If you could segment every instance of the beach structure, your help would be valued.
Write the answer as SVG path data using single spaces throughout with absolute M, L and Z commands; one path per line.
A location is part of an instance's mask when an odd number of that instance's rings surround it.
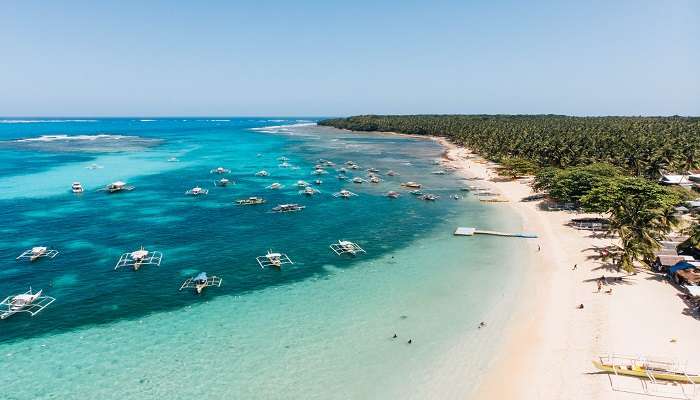
M 401 186 L 407 188 L 419 189 L 423 186 L 422 185 L 416 182 L 408 181 L 410 182 L 405 182 L 401 183 Z
M 333 197 L 339 198 L 348 199 L 354 196 L 356 196 L 358 195 L 345 189 L 343 189 L 338 192 L 334 193 L 333 192 Z
M 184 281 L 179 290 L 194 288 L 197 294 L 201 294 L 204 289 L 208 287 L 220 287 L 222 283 L 222 279 L 218 277 L 214 276 L 209 277 L 204 271 L 199 274 Z
M 395 198 L 393 199 L 400 197 L 400 193 L 395 191 L 390 191 L 385 195 L 390 198 Z
M 282 265 L 289 264 L 294 264 L 290 258 L 284 253 L 280 253 L 272 252 L 272 250 L 268 250 L 267 254 L 263 256 L 257 256 L 256 259 L 261 268 L 266 269 L 264 268 L 271 267 L 280 269 Z
M 120 192 L 125 191 L 130 191 L 134 189 L 134 186 L 130 186 L 125 183 L 126 182 L 120 181 L 116 181 L 112 183 L 111 183 L 101 190 L 111 194 L 112 193 Z
M 215 180 L 215 185 L 221 187 L 225 187 L 229 185 L 229 184 L 233 184 L 235 183 L 226 178 L 222 178 L 216 181 Z
M 71 190 L 74 193 L 83 193 L 84 191 L 84 190 L 80 182 L 76 181 L 72 183 Z
M 6 297 L 0 304 L 0 320 L 5 319 L 17 313 L 27 313 L 33 316 L 40 312 L 49 305 L 55 301 L 55 298 L 48 296 L 42 296 L 43 292 L 42 289 L 34 293 L 30 287 L 27 292 Z
M 677 284 L 681 285 L 698 286 L 700 285 L 700 261 L 681 261 L 668 268 L 668 272 L 667 273 L 670 279 Z
M 218 167 L 209 171 L 211 172 L 209 173 L 222 174 L 226 174 L 231 172 L 231 170 L 223 167 Z
M 309 186 L 308 186 L 301 190 L 300 189 L 299 194 L 310 196 L 320 193 L 320 191 Z
M 652 270 L 656 272 L 664 273 L 668 273 L 669 269 L 679 263 L 686 261 L 695 261 L 693 257 L 691 256 L 672 254 L 658 254 L 655 259 L 651 266 Z
M 336 243 L 334 243 L 329 246 L 337 255 L 349 254 L 353 256 L 357 255 L 359 253 L 366 253 L 364 249 L 363 249 L 356 243 L 344 240 L 340 240 Z
M 668 398 L 691 399 L 695 398 L 696 390 L 696 384 L 700 383 L 700 374 L 687 372 L 685 364 L 668 359 L 611 354 L 597 357 L 592 362 L 595 368 L 608 374 L 612 389 L 616 391 L 628 392 Z M 614 382 L 622 377 L 628 377 L 639 378 L 641 384 L 638 389 L 618 385 Z
M 285 213 L 302 211 L 306 207 L 295 203 L 290 203 L 292 204 L 281 204 L 272 208 L 271 212 L 278 213 Z
M 29 259 L 30 262 L 33 262 L 45 257 L 53 259 L 57 255 L 60 253 L 56 250 L 50 249 L 44 246 L 37 246 L 25 251 L 16 258 L 18 260 L 25 259 Z
M 264 170 L 262 170 L 257 172 L 256 171 L 255 176 L 263 177 L 266 177 L 270 175 L 268 171 Z
M 283 185 L 279 183 L 275 182 L 265 188 L 268 189 L 275 190 L 283 188 Z
M 185 192 L 186 195 L 192 196 L 196 196 L 207 195 L 209 191 L 198 186 L 195 187 Z
M 114 268 L 115 270 L 124 267 L 131 267 L 135 271 L 139 270 L 141 266 L 148 265 L 160 266 L 163 254 L 157 251 L 150 252 L 142 246 L 140 249 L 132 252 L 123 253 L 120 257 Z
M 508 237 L 531 238 L 537 238 L 538 236 L 533 233 L 510 233 L 494 231 L 481 230 L 471 227 L 458 227 L 453 234 L 456 236 L 472 236 L 478 234 L 499 236 Z
M 665 174 L 659 179 L 659 183 L 666 185 L 692 185 L 692 181 L 690 181 L 688 175 L 670 174 Z
M 238 205 L 246 205 L 244 206 L 251 205 L 258 205 L 263 204 L 266 202 L 263 198 L 259 197 L 248 197 L 250 198 L 237 200 L 236 203 Z

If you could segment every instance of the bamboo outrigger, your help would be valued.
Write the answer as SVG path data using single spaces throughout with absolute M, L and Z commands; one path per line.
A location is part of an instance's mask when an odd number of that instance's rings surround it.
M 700 375 L 689 373 L 677 363 L 666 361 L 660 361 L 650 360 L 643 357 L 635 357 L 615 355 L 605 355 L 593 360 L 593 365 L 598 369 L 602 371 L 614 373 L 616 375 L 624 375 L 645 378 L 652 381 L 661 380 L 693 384 L 700 383 Z

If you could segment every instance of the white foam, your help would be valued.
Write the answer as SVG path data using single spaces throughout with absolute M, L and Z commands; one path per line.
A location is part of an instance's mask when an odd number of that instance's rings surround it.
M 43 135 L 39 137 L 32 138 L 18 139 L 14 142 L 42 142 L 65 141 L 83 141 L 106 140 L 137 139 L 140 138 L 135 136 L 113 135 L 107 134 L 85 135 L 75 135 L 73 136 L 69 135 L 61 134 L 59 135 Z
M 8 119 L 0 120 L 0 123 L 7 124 L 14 124 L 37 123 L 56 123 L 79 122 L 98 122 L 98 120 L 86 119 L 68 119 L 62 120 L 64 119 L 58 120 L 60 119 L 52 120 L 30 120 Z
M 151 119 L 141 119 L 138 121 L 143 122 L 154 122 L 157 120 Z
M 312 122 L 313 123 L 301 123 L 285 125 L 269 126 L 253 128 L 250 128 L 250 130 L 269 133 L 274 133 L 287 132 L 294 128 L 308 126 L 313 126 L 317 124 Z

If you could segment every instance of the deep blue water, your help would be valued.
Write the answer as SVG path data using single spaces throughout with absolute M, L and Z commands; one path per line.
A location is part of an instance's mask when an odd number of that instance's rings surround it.
M 0 221 L 0 298 L 24 291 L 31 285 L 58 300 L 36 317 L 17 315 L 0 323 L 0 342 L 69 330 L 86 325 L 101 324 L 191 305 L 194 294 L 177 291 L 182 281 L 200 270 L 223 278 L 223 287 L 208 290 L 202 297 L 241 295 L 265 288 L 325 276 L 328 265 L 351 269 L 357 260 L 336 257 L 327 245 L 343 238 L 357 242 L 367 250 L 364 259 L 397 250 L 457 213 L 462 202 L 449 199 L 460 184 L 452 175 L 438 176 L 429 173 L 438 168 L 429 161 L 439 156 L 441 149 L 433 142 L 395 136 L 375 136 L 307 126 L 261 131 L 250 128 L 306 123 L 315 118 L 176 118 L 147 121 L 136 119 L 101 119 L 89 121 L 14 123 L 0 117 Z M 321 177 L 309 174 L 320 157 L 339 164 L 351 159 L 363 167 L 346 175 L 365 175 L 368 167 L 398 171 L 402 176 L 387 177 L 378 186 L 339 181 L 333 169 Z M 165 254 L 160 268 L 146 266 L 136 272 L 126 269 L 112 270 L 120 255 L 143 246 Z M 400 181 L 419 180 L 444 198 L 434 203 L 419 201 L 404 190 L 401 198 L 392 201 L 383 195 L 387 190 L 398 190 Z M 120 135 L 128 137 L 86 148 L 62 140 L 43 142 L 16 142 L 45 135 L 95 135 L 99 134 Z M 261 269 L 254 259 L 270 248 L 288 253 L 296 264 L 279 270 Z M 32 264 L 14 260 L 23 250 L 42 244 L 61 251 L 54 260 L 44 259 Z M 298 195 L 297 180 L 311 181 L 322 178 L 321 193 L 313 198 Z M 232 169 L 228 177 L 237 183 L 225 188 L 215 187 L 210 169 L 220 166 Z M 96 189 L 114 180 L 124 180 L 135 186 L 134 191 L 109 195 Z M 294 202 L 308 206 L 300 213 L 276 214 L 268 212 L 273 205 Z M 254 195 L 266 197 L 266 206 L 238 207 L 232 201 Z M 210 189 L 204 198 L 186 197 L 183 192 L 196 185 Z M 350 200 L 335 199 L 330 194 L 346 187 L 360 195 Z M 81 180 L 87 191 L 79 196 L 69 192 L 72 180 Z M 286 156 L 296 169 L 278 167 L 280 156 Z M 278 192 L 263 189 L 274 181 L 286 186 Z M 269 170 L 271 177 L 255 177 L 256 170 Z M 87 169 L 93 162 L 104 168 Z M 166 162 L 176 156 L 181 162 Z

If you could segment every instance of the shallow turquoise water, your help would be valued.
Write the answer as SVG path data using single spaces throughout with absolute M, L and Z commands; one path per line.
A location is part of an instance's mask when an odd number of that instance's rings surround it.
M 461 183 L 453 176 L 430 175 L 442 150 L 434 142 L 403 137 L 356 134 L 312 126 L 257 128 L 305 123 L 296 118 L 232 119 L 225 121 L 167 119 L 147 122 L 128 118 L 85 122 L 0 123 L 0 211 L 3 221 L 0 254 L 4 254 L 0 274 L 0 294 L 8 295 L 33 286 L 58 299 L 37 317 L 18 315 L 0 323 L 0 356 L 7 372 L 0 375 L 1 396 L 11 399 L 65 398 L 187 398 L 205 393 L 207 398 L 456 398 L 468 393 L 481 370 L 495 350 L 517 287 L 513 272 L 523 266 L 526 251 L 522 241 L 497 238 L 455 238 L 450 233 L 459 225 L 508 230 L 519 230 L 519 221 L 501 205 L 484 205 L 471 198 L 449 199 Z M 338 181 L 334 171 L 322 177 L 321 194 L 310 199 L 298 195 L 295 181 L 318 179 L 310 174 L 318 157 L 341 163 L 352 159 L 364 168 L 392 169 L 402 174 L 375 185 Z M 100 133 L 134 137 L 74 151 L 61 140 L 29 145 L 14 140 L 59 134 L 92 135 Z M 142 246 L 165 253 L 162 266 L 138 271 L 112 270 L 120 254 Z M 208 290 L 202 297 L 176 291 L 183 280 L 201 270 L 224 278 L 222 287 Z M 444 198 L 434 203 L 422 202 L 407 194 L 393 201 L 382 195 L 407 180 L 419 181 Z M 254 259 L 270 248 L 288 253 L 296 264 L 278 271 L 260 269 Z M 62 251 L 55 259 L 29 264 L 13 260 L 23 249 L 43 243 Z M 354 259 L 338 258 L 327 246 L 338 239 L 356 240 L 368 253 Z M 209 170 L 218 166 L 230 167 L 235 186 L 218 189 Z M 94 190 L 118 178 L 136 186 L 132 192 L 109 195 Z M 303 212 L 284 215 L 268 213 L 273 204 L 299 202 L 308 206 Z M 258 207 L 235 207 L 232 200 L 262 194 L 269 204 Z M 206 198 L 188 198 L 183 192 L 197 184 L 211 190 Z M 344 186 L 360 195 L 344 202 L 330 195 Z M 87 189 L 80 197 L 68 192 L 72 180 L 80 180 Z M 276 167 L 282 154 L 298 169 Z M 263 188 L 275 181 L 286 186 L 277 193 Z M 474 328 L 480 320 L 490 321 L 488 333 Z M 269 178 L 253 176 L 260 168 L 272 172 Z M 115 152 L 122 142 L 129 151 Z M 87 169 L 93 163 L 104 168 Z M 166 162 L 176 156 L 181 162 Z

